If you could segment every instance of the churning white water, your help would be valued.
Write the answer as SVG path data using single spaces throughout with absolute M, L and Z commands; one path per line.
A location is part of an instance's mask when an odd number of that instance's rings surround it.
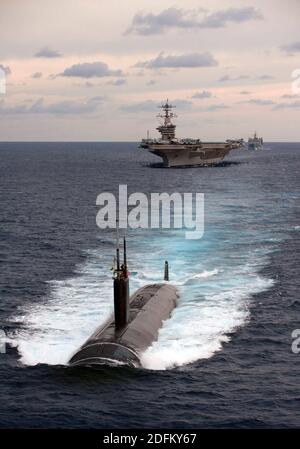
M 163 370 L 211 357 L 215 352 L 221 350 L 223 343 L 229 341 L 228 335 L 246 323 L 249 318 L 249 302 L 253 294 L 269 288 L 273 281 L 262 277 L 257 273 L 264 262 L 261 254 L 248 249 L 239 254 L 240 248 L 229 248 L 224 258 L 224 252 L 204 243 L 183 241 L 179 238 L 172 241 L 166 237 L 160 237 L 155 242 L 144 240 L 143 248 L 139 248 L 134 241 L 129 248 L 135 256 L 130 259 L 132 269 L 137 269 L 131 276 L 131 292 L 142 286 L 152 282 L 161 282 L 163 275 L 163 253 L 170 255 L 170 281 L 179 287 L 180 297 L 178 306 L 160 330 L 158 340 L 142 355 L 142 363 L 145 368 Z M 49 292 L 41 302 L 22 307 L 15 318 L 22 321 L 22 328 L 10 338 L 10 342 L 17 346 L 23 365 L 48 364 L 66 364 L 75 351 L 112 312 L 113 297 L 112 292 L 111 265 L 112 245 L 106 252 L 94 250 L 88 252 L 86 262 L 77 268 L 75 275 L 69 279 L 49 281 Z

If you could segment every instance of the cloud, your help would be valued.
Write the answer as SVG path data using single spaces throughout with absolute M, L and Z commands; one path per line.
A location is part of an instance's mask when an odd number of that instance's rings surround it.
M 208 91 L 203 90 L 205 91 L 199 92 L 197 92 L 193 94 L 191 98 L 198 99 L 203 99 L 210 98 L 212 97 L 212 93 Z
M 290 99 L 297 98 L 300 96 L 297 94 L 285 94 L 281 96 L 281 98 Z
M 35 57 L 44 58 L 55 58 L 63 56 L 58 51 L 51 49 L 48 47 L 43 47 L 34 55 Z
M 173 105 L 175 106 L 179 109 L 188 109 L 192 107 L 193 106 L 193 102 L 189 100 L 181 99 L 174 99 L 172 102 Z
M 236 23 L 240 23 L 252 20 L 262 20 L 263 16 L 258 10 L 253 7 L 244 7 L 242 8 L 230 8 L 226 10 L 218 11 L 209 15 L 205 18 L 203 22 L 203 26 L 215 28 L 220 27 L 224 27 L 231 22 Z
M 6 106 L 4 102 L 0 102 L 0 114 L 54 114 L 58 115 L 73 114 L 80 114 L 92 112 L 96 111 L 99 105 L 103 103 L 103 97 L 94 97 L 82 102 L 80 101 L 72 101 L 70 100 L 53 103 L 48 105 L 44 103 L 44 99 L 40 98 L 30 105 L 24 103 L 20 105 L 12 106 Z
M 6 106 L 5 102 L 3 101 L 4 100 L 0 101 L 0 114 L 17 114 L 25 112 L 28 108 L 25 104 L 13 106 Z
M 150 100 L 145 100 L 145 101 L 127 104 L 124 104 L 120 106 L 120 110 L 124 112 L 134 113 L 141 112 L 151 111 L 155 111 L 158 105 L 156 101 Z
M 284 53 L 285 52 L 290 55 L 294 55 L 295 53 L 299 53 L 300 51 L 300 41 L 296 41 L 298 42 L 294 42 L 287 45 L 282 46 L 281 49 Z
M 9 75 L 11 74 L 11 70 L 9 66 L 5 66 L 1 64 L 0 65 L 0 70 L 2 70 L 3 71 L 5 75 Z
M 163 33 L 169 29 L 183 29 L 220 28 L 224 27 L 230 23 L 239 23 L 254 20 L 262 19 L 263 17 L 261 13 L 253 7 L 231 8 L 210 13 L 203 9 L 193 10 L 187 10 L 171 7 L 157 14 L 148 13 L 150 14 L 137 13 L 133 18 L 132 23 L 125 33 L 126 34 L 134 33 L 142 35 L 160 34 Z
M 276 104 L 271 100 L 265 99 L 250 99 L 252 100 L 242 101 L 239 103 L 249 104 L 253 104 L 261 106 L 272 105 Z
M 241 75 L 234 77 L 232 77 L 228 75 L 225 75 L 218 79 L 219 82 L 235 81 L 240 80 L 247 79 L 251 78 L 247 75 Z
M 120 78 L 118 79 L 117 79 L 113 81 L 109 81 L 107 84 L 113 85 L 116 86 L 120 86 L 126 84 L 126 80 L 124 78 Z
M 156 84 L 156 81 L 152 79 L 150 80 L 145 84 L 149 86 Z
M 240 94 L 243 95 L 247 95 L 252 93 L 249 91 L 243 90 L 245 91 L 241 91 Z
M 231 108 L 223 103 L 221 104 L 214 104 L 202 109 L 203 111 L 210 112 L 214 112 L 220 110 L 227 109 Z
M 106 63 L 98 61 L 99 62 L 87 63 L 83 63 L 75 64 L 70 67 L 65 69 L 64 72 L 60 73 L 59 76 L 70 77 L 76 77 L 89 78 L 96 77 L 119 76 L 123 76 L 122 70 L 111 70 Z
M 32 74 L 31 77 L 31 78 L 36 79 L 42 78 L 42 72 L 36 72 Z
M 258 76 L 257 79 L 260 80 L 269 80 L 274 79 L 274 76 L 266 74 L 264 75 Z
M 275 105 L 273 109 L 275 110 L 288 109 L 300 109 L 300 101 L 294 101 L 296 102 L 288 103 L 279 103 L 276 105 Z
M 209 67 L 218 65 L 218 63 L 215 59 L 210 53 L 206 52 L 207 53 L 193 53 L 178 55 L 165 55 L 164 53 L 160 53 L 157 57 L 149 60 L 136 63 L 134 67 L 142 67 L 151 69 L 168 68 L 186 68 Z
M 91 88 L 96 86 L 97 85 L 89 81 L 86 81 L 82 83 L 80 82 L 75 83 L 72 85 L 79 87 Z
M 98 106 L 103 103 L 103 97 L 94 97 L 82 102 L 80 101 L 74 101 L 70 100 L 53 103 L 49 105 L 45 105 L 42 98 L 36 101 L 30 108 L 29 112 L 34 113 L 46 113 L 62 115 L 67 114 L 79 114 L 91 112 L 95 112 Z
M 238 80 L 250 79 L 250 76 L 246 75 L 233 76 L 227 75 L 225 75 L 218 79 L 219 82 L 240 81 Z M 258 80 L 267 80 L 274 79 L 274 76 L 265 74 L 257 77 L 255 78 Z

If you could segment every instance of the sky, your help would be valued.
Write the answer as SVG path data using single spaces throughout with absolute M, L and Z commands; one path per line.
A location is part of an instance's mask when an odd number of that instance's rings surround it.
M 168 98 L 176 107 L 177 136 L 215 140 L 247 138 L 256 131 L 267 141 L 300 141 L 300 0 L 158 0 L 0 0 L 0 141 L 139 141 L 149 130 L 152 137 L 156 136 L 158 106 Z

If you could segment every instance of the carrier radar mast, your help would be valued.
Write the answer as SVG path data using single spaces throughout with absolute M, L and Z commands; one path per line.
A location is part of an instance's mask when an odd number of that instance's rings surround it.
M 176 118 L 176 114 L 175 114 L 171 111 L 176 107 L 169 103 L 169 100 L 167 99 L 166 103 L 159 106 L 164 112 L 165 113 L 160 113 L 156 116 L 160 119 L 162 119 L 162 121 L 161 125 L 157 127 L 157 129 L 161 134 L 162 141 L 163 140 L 171 140 L 175 138 L 175 131 L 176 125 L 173 124 L 172 121 L 173 118 Z

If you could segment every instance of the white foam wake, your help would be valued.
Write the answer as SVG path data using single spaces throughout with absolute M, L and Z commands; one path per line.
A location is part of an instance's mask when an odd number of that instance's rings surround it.
M 143 354 L 142 363 L 145 368 L 156 370 L 163 370 L 193 362 L 200 359 L 207 359 L 222 348 L 223 343 L 230 340 L 228 335 L 246 323 L 249 317 L 249 301 L 251 294 L 257 293 L 270 287 L 274 282 L 254 275 L 252 280 L 247 284 L 231 288 L 219 293 L 213 293 L 206 295 L 200 300 L 187 302 L 183 299 L 179 305 L 174 311 L 171 319 L 167 321 L 160 331 L 158 340 Z
M 207 278 L 215 275 L 218 274 L 219 270 L 218 269 L 214 269 L 210 271 L 206 270 L 204 270 L 204 271 L 194 275 L 193 277 L 196 279 L 203 278 Z
M 71 356 L 99 324 L 105 321 L 111 312 L 113 301 L 110 274 L 99 280 L 98 269 L 93 262 L 82 267 L 78 276 L 67 280 L 50 282 L 50 296 L 40 303 L 22 307 L 19 314 L 15 319 L 22 322 L 22 328 L 11 339 L 11 343 L 18 347 L 22 363 L 26 365 L 34 365 L 41 363 L 56 365 L 67 363 Z
M 174 311 L 170 320 L 166 321 L 159 334 L 159 339 L 143 354 L 142 363 L 145 368 L 162 370 L 190 363 L 199 359 L 211 357 L 214 353 L 222 348 L 222 344 L 229 339 L 228 334 L 244 324 L 249 316 L 249 299 L 252 294 L 268 288 L 273 282 L 257 276 L 251 263 L 235 270 L 222 268 L 205 270 L 195 267 L 196 274 L 182 270 L 177 283 L 181 293 L 179 305 Z M 66 364 L 75 351 L 108 316 L 112 311 L 112 282 L 108 267 L 108 262 L 103 262 L 98 252 L 91 252 L 87 262 L 78 269 L 78 274 L 71 279 L 49 282 L 50 294 L 42 302 L 20 309 L 18 314 L 14 319 L 22 322 L 22 328 L 11 339 L 12 344 L 16 345 L 21 356 L 21 362 L 25 365 L 34 365 L 39 363 L 54 364 Z M 152 266 L 143 265 L 139 273 L 134 273 L 131 282 L 132 291 L 150 282 L 161 282 L 161 273 Z
M 175 279 L 181 295 L 178 306 L 159 332 L 159 339 L 143 354 L 142 363 L 145 368 L 161 370 L 183 365 L 201 359 L 211 357 L 229 339 L 228 334 L 246 323 L 249 316 L 249 302 L 251 295 L 270 287 L 272 282 L 257 275 L 256 271 L 265 262 L 262 256 L 253 250 L 249 253 L 235 253 L 231 260 L 222 250 L 218 253 L 213 250 L 202 255 L 205 265 L 198 256 L 200 249 L 188 241 L 173 240 L 171 246 L 166 246 L 171 239 L 160 239 L 157 245 L 152 244 L 152 252 L 147 258 L 143 257 L 142 248 L 131 249 L 135 259 L 139 261 L 139 271 L 131 274 L 131 291 L 152 282 L 162 282 L 161 254 L 163 244 L 163 253 L 170 254 L 173 262 L 170 267 L 171 280 Z M 11 343 L 18 347 L 23 365 L 34 365 L 39 363 L 54 364 L 66 364 L 72 355 L 84 342 L 99 325 L 103 323 L 112 311 L 112 283 L 110 271 L 111 261 L 110 256 L 103 251 L 94 250 L 89 252 L 87 260 L 77 271 L 76 275 L 69 279 L 49 282 L 49 293 L 41 302 L 22 307 L 13 319 L 21 324 L 15 335 L 11 335 Z M 180 249 L 181 257 L 177 256 Z

